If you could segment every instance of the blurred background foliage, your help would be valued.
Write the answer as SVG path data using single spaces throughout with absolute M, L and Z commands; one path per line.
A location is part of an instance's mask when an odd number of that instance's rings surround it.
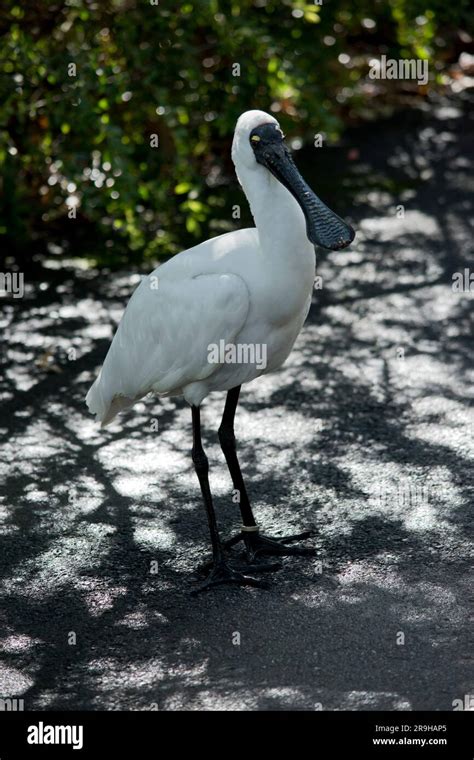
M 336 144 L 345 126 L 381 116 L 424 99 L 456 78 L 459 55 L 473 46 L 469 32 L 474 16 L 469 0 L 447 3 L 443 0 L 328 0 L 321 5 L 299 0 L 186 0 L 180 4 L 159 0 L 61 0 L 23 3 L 4 1 L 0 17 L 0 161 L 1 165 L 0 250 L 24 269 L 45 257 L 78 257 L 97 265 L 118 266 L 166 256 L 238 224 L 232 217 L 231 203 L 238 202 L 229 150 L 237 115 L 250 108 L 270 110 L 277 116 L 294 149 L 314 139 L 315 132 L 324 135 L 326 145 Z M 430 63 L 429 87 L 412 82 L 370 80 L 369 61 L 383 54 L 395 58 L 427 58 Z

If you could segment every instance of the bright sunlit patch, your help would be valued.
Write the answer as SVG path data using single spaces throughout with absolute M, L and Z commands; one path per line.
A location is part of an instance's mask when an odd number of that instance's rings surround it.
M 134 538 L 138 546 L 162 550 L 171 549 L 176 543 L 176 537 L 174 532 L 165 528 L 151 525 L 140 525 L 134 529 Z
M 24 672 L 16 668 L 10 667 L 0 662 L 0 693 L 2 697 L 20 696 L 33 686 L 34 680 L 26 675 Z

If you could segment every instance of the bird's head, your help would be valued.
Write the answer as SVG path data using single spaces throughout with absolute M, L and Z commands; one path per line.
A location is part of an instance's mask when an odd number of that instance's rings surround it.
M 262 111 L 252 110 L 242 114 L 237 121 L 232 147 L 232 157 L 237 169 L 242 166 L 251 171 L 261 172 L 263 168 L 271 173 L 293 196 L 301 207 L 306 220 L 307 238 L 314 244 L 330 250 L 337 250 L 347 247 L 355 237 L 354 230 L 322 202 L 309 187 L 300 174 L 284 141 L 284 136 L 276 118 Z

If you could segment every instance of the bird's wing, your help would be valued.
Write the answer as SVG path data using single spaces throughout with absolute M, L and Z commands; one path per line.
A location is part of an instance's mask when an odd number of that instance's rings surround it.
M 104 424 L 110 421 L 118 411 L 129 406 L 152 390 L 160 394 L 178 392 L 186 384 L 208 378 L 219 366 L 208 361 L 209 347 L 222 341 L 231 342 L 244 325 L 249 309 L 249 293 L 244 281 L 236 274 L 203 274 L 181 278 L 168 275 L 164 264 L 142 281 L 132 296 L 120 323 L 99 376 L 86 397 L 89 409 Z

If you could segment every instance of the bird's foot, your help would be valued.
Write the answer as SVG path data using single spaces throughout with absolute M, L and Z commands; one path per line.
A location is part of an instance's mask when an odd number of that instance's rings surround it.
M 282 568 L 282 564 L 279 562 L 261 562 L 250 564 L 247 557 L 244 561 L 238 562 L 238 557 L 232 557 L 233 566 L 237 558 L 237 566 L 233 569 L 241 570 L 245 572 L 257 573 L 268 572 L 272 572 Z M 199 565 L 196 572 L 206 575 L 213 568 L 215 563 L 212 559 Z M 232 556 L 230 552 L 228 556 Z
M 200 586 L 193 590 L 193 595 L 219 585 L 228 585 L 250 586 L 262 588 L 268 588 L 265 583 L 231 566 L 225 558 L 223 556 L 212 564 L 212 568 L 206 580 Z M 246 571 L 252 572 L 278 568 L 274 562 L 271 566 L 266 562 L 265 565 L 246 565 Z M 202 565 L 201 569 L 206 567 Z
M 258 529 L 250 531 L 244 529 L 238 534 L 224 544 L 225 548 L 229 548 L 242 541 L 245 545 L 247 560 L 252 563 L 256 558 L 263 556 L 314 556 L 316 552 L 315 547 L 305 547 L 288 545 L 294 542 L 305 540 L 313 535 L 313 531 L 307 531 L 297 534 L 279 537 L 271 537 L 261 534 Z

